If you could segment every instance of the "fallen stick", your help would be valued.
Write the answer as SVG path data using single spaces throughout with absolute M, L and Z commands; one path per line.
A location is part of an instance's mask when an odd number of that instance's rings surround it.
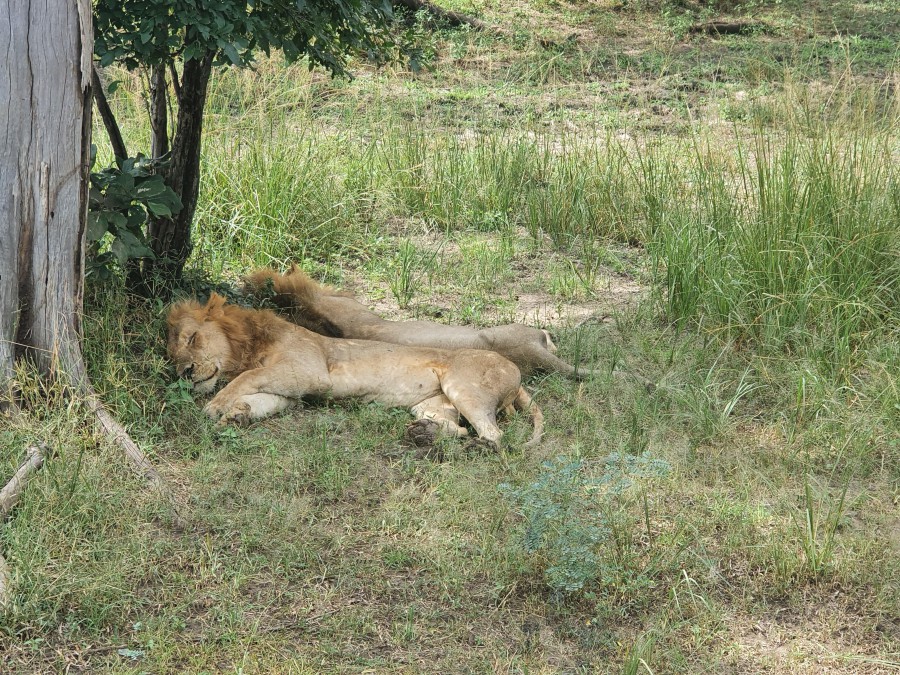
M 22 492 L 31 474 L 40 469 L 44 462 L 47 451 L 47 447 L 42 444 L 32 446 L 28 448 L 26 457 L 10 480 L 0 491 L 0 522 L 5 521 L 11 511 L 18 502 Z
M 44 444 L 28 447 L 26 457 L 10 480 L 0 491 L 0 522 L 5 521 L 18 502 L 25 487 L 32 474 L 41 468 L 49 452 Z M 0 552 L 0 609 L 8 605 L 9 583 L 9 568 L 4 556 Z
M 462 13 L 451 10 L 445 9 L 425 0 L 397 0 L 397 4 L 401 5 L 412 11 L 425 11 L 437 18 L 446 22 L 450 25 L 456 27 L 463 25 L 467 25 L 477 30 L 489 30 L 488 26 L 479 20 Z

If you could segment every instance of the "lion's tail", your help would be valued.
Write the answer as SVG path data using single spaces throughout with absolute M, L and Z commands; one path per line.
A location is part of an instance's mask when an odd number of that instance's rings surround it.
M 316 282 L 294 264 L 287 273 L 281 274 L 271 269 L 259 269 L 244 277 L 245 290 L 261 298 L 267 299 L 289 316 L 293 322 L 321 334 L 333 337 L 343 337 L 343 333 L 322 310 L 321 305 L 317 300 L 320 295 L 331 295 L 340 293 Z
M 544 417 L 542 412 L 524 387 L 520 387 L 513 404 L 516 410 L 525 411 L 531 416 L 534 429 L 531 439 L 525 445 L 526 448 L 536 447 L 540 443 L 543 433 L 544 421 Z

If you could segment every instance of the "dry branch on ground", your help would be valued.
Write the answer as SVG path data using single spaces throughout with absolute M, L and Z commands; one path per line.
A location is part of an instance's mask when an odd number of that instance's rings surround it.
M 0 522 L 5 521 L 18 502 L 30 477 L 43 466 L 45 459 L 49 453 L 46 445 L 40 444 L 28 448 L 26 457 L 13 476 L 0 491 Z M 1 552 L 0 555 L 0 607 L 6 606 L 8 602 L 9 584 L 9 568 Z

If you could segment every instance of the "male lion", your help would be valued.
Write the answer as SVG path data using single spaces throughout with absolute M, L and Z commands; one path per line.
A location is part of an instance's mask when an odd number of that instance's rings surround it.
M 556 347 L 547 331 L 519 324 L 511 324 L 481 329 L 465 326 L 455 326 L 426 321 L 389 321 L 383 319 L 353 298 L 350 294 L 317 283 L 295 265 L 284 275 L 269 269 L 258 270 L 245 277 L 246 289 L 261 297 L 271 288 L 271 301 L 279 308 L 285 311 L 293 322 L 321 334 L 333 337 L 375 340 L 403 345 L 452 349 L 470 349 L 489 350 L 500 354 L 516 364 L 524 375 L 539 371 L 556 372 L 569 377 L 584 378 L 600 374 L 595 370 L 574 367 L 555 355 Z M 628 374 L 649 389 L 655 388 L 650 381 L 638 375 Z
M 460 414 L 469 422 L 482 440 L 495 445 L 503 435 L 496 422 L 496 411 L 527 410 L 533 418 L 534 432 L 529 447 L 540 442 L 544 416 L 520 383 L 520 372 L 513 363 L 493 352 L 474 350 L 449 350 L 400 346 L 381 342 L 330 338 L 299 327 L 266 310 L 253 310 L 227 304 L 221 296 L 213 294 L 205 306 L 191 300 L 175 304 L 168 313 L 169 335 L 167 349 L 179 376 L 191 379 L 196 392 L 211 393 L 219 380 L 231 380 L 205 407 L 204 412 L 221 423 L 244 423 L 279 412 L 295 400 L 306 396 L 357 397 L 396 406 L 408 406 L 424 428 L 436 425 L 451 436 L 466 436 L 469 431 L 460 425 Z

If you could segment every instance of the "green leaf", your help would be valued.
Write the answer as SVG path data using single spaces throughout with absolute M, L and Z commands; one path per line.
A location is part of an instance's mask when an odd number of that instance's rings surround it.
M 93 175 L 92 176 L 92 184 L 89 190 L 89 208 L 93 211 L 100 210 L 103 200 L 103 194 L 100 188 L 94 184 Z
M 160 176 L 154 176 L 150 179 L 146 180 L 135 186 L 134 195 L 136 200 L 144 200 L 164 194 L 167 189 L 167 187 Z
M 136 660 L 144 656 L 145 654 L 144 650 L 138 650 L 125 648 L 121 648 L 116 651 L 121 656 L 134 660 Z
M 136 205 L 127 210 L 126 227 L 129 231 L 142 233 L 142 228 L 147 219 L 147 215 L 146 212 L 142 206 Z
M 151 202 L 147 201 L 147 208 L 152 212 L 154 216 L 161 217 L 171 217 L 173 214 L 172 210 L 165 204 L 161 202 Z
M 120 239 L 116 237 L 113 241 L 110 247 L 111 251 L 115 256 L 120 265 L 125 265 L 129 257 L 129 253 L 127 245 Z
M 118 235 L 116 241 L 122 244 L 126 258 L 154 258 L 154 253 L 150 248 L 134 234 L 127 230 L 122 230 Z
M 105 235 L 108 230 L 108 221 L 104 214 L 93 212 L 89 212 L 87 222 L 87 231 L 86 233 L 88 241 L 92 243 L 100 240 Z
M 116 211 L 109 211 L 107 216 L 109 229 L 117 234 L 120 229 L 124 229 L 127 225 L 127 221 L 126 217 L 123 213 Z
M 230 43 L 224 43 L 222 47 L 223 52 L 234 65 L 241 65 L 242 61 L 237 51 L 234 46 Z

